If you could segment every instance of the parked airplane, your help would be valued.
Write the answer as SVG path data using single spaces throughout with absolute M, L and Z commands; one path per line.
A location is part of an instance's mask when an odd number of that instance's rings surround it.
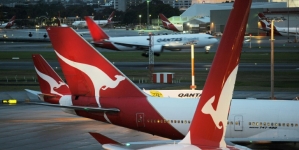
M 86 21 L 95 45 L 96 46 L 113 50 L 123 51 L 142 50 L 146 51 L 141 56 L 148 56 L 147 52 L 149 48 L 149 36 L 141 36 L 119 37 L 110 37 L 89 17 L 85 17 Z M 218 41 L 216 38 L 210 35 L 206 34 L 177 34 L 175 35 L 164 35 L 154 36 L 151 48 L 155 55 L 159 56 L 164 49 L 169 50 L 180 50 L 184 48 L 190 48 L 190 44 L 193 43 L 195 48 L 210 46 Z
M 159 16 L 162 22 L 164 28 L 170 30 L 177 32 L 182 32 L 183 30 L 183 24 L 173 24 L 161 13 L 160 12 Z
M 94 21 L 96 24 L 101 26 L 105 26 L 112 23 L 112 18 L 113 20 L 114 14 L 115 12 L 113 11 L 107 19 L 108 20 L 94 20 Z M 74 21 L 72 24 L 72 26 L 77 27 L 85 27 L 87 26 L 86 21 Z
M 299 29 L 296 29 L 296 27 L 278 27 L 274 25 L 274 33 L 275 35 L 284 36 L 299 36 Z M 271 23 L 266 17 L 263 13 L 260 13 L 258 14 L 262 28 L 262 30 L 269 32 L 271 31 Z
M 194 115 L 196 107 L 198 103 L 198 99 L 156 98 L 145 94 L 111 63 L 71 28 L 65 27 L 51 27 L 47 28 L 54 50 L 57 55 L 70 89 L 72 95 L 63 95 L 59 100 L 59 105 L 51 104 L 53 106 L 67 108 L 68 112 L 77 115 L 145 132 L 173 139 L 182 139 L 187 133 Z M 230 109 L 230 115 L 227 126 L 226 138 L 232 141 L 298 141 L 298 127 L 299 113 L 290 113 L 291 111 L 296 112 L 299 105 L 298 101 L 238 100 L 233 100 L 231 105 L 235 107 Z M 231 49 L 242 43 L 244 37 L 236 38 L 231 38 L 235 36 L 230 35 L 220 44 L 222 48 Z M 239 20 L 234 20 L 240 23 L 228 25 L 226 30 L 231 31 L 239 31 L 238 25 L 244 21 Z M 236 34 L 243 35 L 238 32 L 230 32 Z M 176 113 L 181 109 L 183 113 Z M 235 45 L 228 45 L 233 42 Z
M 249 13 L 250 12 L 251 0 L 236 0 L 234 3 L 233 8 L 228 21 L 227 26 L 233 25 L 235 19 L 242 22 L 235 25 L 236 29 L 240 29 L 240 32 L 233 32 L 231 27 L 226 27 L 224 34 L 224 39 L 220 41 L 219 47 L 215 55 L 211 68 L 204 86 L 202 95 L 198 104 L 188 132 L 184 139 L 178 143 L 145 148 L 147 150 L 163 150 L 167 149 L 176 150 L 188 149 L 192 150 L 199 149 L 208 149 L 212 150 L 221 149 L 240 149 L 236 147 L 227 145 L 224 139 L 226 130 L 227 119 L 231 100 L 236 78 L 242 47 L 242 43 L 244 36 Z M 102 143 L 103 149 L 117 150 L 124 149 L 113 141 L 105 140 L 107 142 Z M 245 14 L 242 16 L 238 14 Z M 245 150 L 245 147 L 241 148 Z
M 9 21 L 9 22 L 1 24 L 0 25 L 0 29 L 3 28 L 1 29 L 6 28 L 7 29 L 13 26 L 15 20 L 15 16 L 13 16 Z
M 299 117 L 298 113 L 299 102 L 290 100 L 264 100 L 242 99 L 232 99 L 228 120 L 226 133 L 225 137 L 226 141 L 239 142 L 243 142 L 274 141 L 295 142 L 299 140 L 299 134 L 298 123 Z M 52 104 L 40 103 L 36 103 L 48 106 L 55 106 L 69 108 L 73 109 L 63 109 L 63 111 L 73 114 L 79 112 L 73 110 L 83 110 L 98 111 L 100 110 L 89 109 L 88 107 L 68 106 L 69 101 L 65 101 L 60 97 L 71 97 L 71 94 L 67 91 L 68 86 L 64 82 L 42 57 L 42 56 L 35 54 L 32 57 L 38 77 L 38 79 L 42 92 L 25 89 L 27 91 L 38 96 L 41 100 Z M 164 94 L 163 95 L 159 94 L 159 97 L 177 98 L 181 98 L 183 102 L 181 102 L 181 107 L 176 106 L 170 101 L 165 102 L 161 101 L 162 105 L 159 110 L 174 108 L 184 111 L 191 105 L 186 104 L 197 100 L 199 96 L 201 96 L 201 90 L 169 90 L 169 92 L 157 90 L 153 91 L 149 90 L 144 92 L 152 94 L 152 96 L 157 96 L 156 92 Z M 165 120 L 173 125 L 179 125 L 174 128 L 177 130 L 184 128 L 189 129 L 190 121 L 183 118 L 191 118 L 187 113 L 182 116 L 177 114 L 172 116 L 173 120 Z M 152 124 L 157 125 L 158 121 L 155 118 L 154 120 L 150 120 Z M 171 133 L 166 137 L 172 138 Z M 154 132 L 158 136 L 160 131 Z M 61 105 L 54 105 L 58 103 Z M 171 95 L 167 94 L 171 92 Z M 86 112 L 88 114 L 92 112 Z M 145 125 L 149 127 L 149 124 Z

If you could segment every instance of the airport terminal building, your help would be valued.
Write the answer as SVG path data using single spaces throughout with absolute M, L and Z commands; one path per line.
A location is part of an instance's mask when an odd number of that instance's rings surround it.
M 183 24 L 185 31 L 202 32 L 211 31 L 212 33 L 223 32 L 224 28 L 233 5 L 233 1 L 229 3 L 198 3 L 194 4 L 189 8 L 180 16 L 175 16 L 168 19 L 173 23 L 179 23 Z M 261 26 L 259 22 L 258 13 L 263 13 L 267 16 L 271 16 L 279 18 L 282 18 L 282 22 L 275 23 L 275 25 L 280 26 L 289 26 L 295 27 L 298 20 L 298 14 L 299 10 L 298 7 L 288 8 L 286 2 L 277 2 L 273 3 L 263 2 L 253 2 L 252 4 L 246 31 L 246 34 L 259 35 L 264 35 L 267 33 L 261 30 L 260 31 Z

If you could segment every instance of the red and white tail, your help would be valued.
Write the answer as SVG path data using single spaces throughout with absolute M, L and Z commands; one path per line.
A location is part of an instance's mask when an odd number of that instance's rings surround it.
M 131 97 L 146 97 L 144 93 L 133 83 L 120 71 L 101 54 L 78 34 L 71 28 L 67 27 L 48 27 L 47 30 L 55 52 L 57 56 L 68 84 L 70 88 L 72 95 L 80 96 L 91 96 L 95 97 L 98 104 L 100 107 L 100 103 L 99 101 L 100 97 L 112 98 Z
M 159 16 L 161 20 L 164 27 L 164 28 L 175 31 L 179 31 L 165 16 L 161 13 L 160 12 Z
M 13 26 L 15 20 L 15 16 L 13 16 L 9 21 L 5 27 L 5 28 L 9 28 Z
M 108 18 L 107 21 L 108 24 L 112 23 L 112 20 L 114 16 L 115 11 L 113 11 Z
M 266 17 L 263 13 L 258 13 L 258 16 L 260 20 L 264 20 L 268 21 Z
M 87 16 L 85 16 L 85 20 L 87 24 L 89 30 L 94 42 L 100 42 L 106 39 L 109 39 L 109 37 L 96 22 L 89 17 Z
M 236 0 L 234 4 L 224 31 L 223 37 L 219 44 L 219 46 L 213 62 L 207 79 L 198 105 L 188 133 L 184 139 L 179 143 L 212 147 L 221 147 L 225 148 L 226 146 L 224 139 L 226 128 L 228 114 L 229 112 L 230 102 L 232 98 L 238 67 L 247 23 L 251 4 L 251 0 Z
M 44 100 L 47 102 L 54 104 L 58 104 L 59 102 L 59 98 L 64 95 L 69 95 L 70 93 L 68 86 L 59 76 L 53 69 L 46 61 L 41 55 L 37 54 L 33 54 L 32 57 L 34 64 L 36 73 L 37 73 L 39 83 L 42 94 L 48 96 L 47 99 L 44 95 Z

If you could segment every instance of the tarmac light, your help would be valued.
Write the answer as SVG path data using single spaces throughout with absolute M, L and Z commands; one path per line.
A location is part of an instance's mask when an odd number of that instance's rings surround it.
M 2 103 L 5 104 L 17 104 L 17 100 L 15 99 L 10 99 L 8 100 L 2 100 Z

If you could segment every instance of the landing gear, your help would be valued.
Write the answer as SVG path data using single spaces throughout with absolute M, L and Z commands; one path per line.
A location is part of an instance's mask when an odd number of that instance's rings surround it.
M 145 52 L 140 55 L 144 57 L 149 57 L 149 53 L 147 52 Z M 155 56 L 160 56 L 160 53 L 154 53 Z
M 145 57 L 149 57 L 149 54 L 146 52 L 145 52 L 141 54 L 143 55 L 141 56 Z

